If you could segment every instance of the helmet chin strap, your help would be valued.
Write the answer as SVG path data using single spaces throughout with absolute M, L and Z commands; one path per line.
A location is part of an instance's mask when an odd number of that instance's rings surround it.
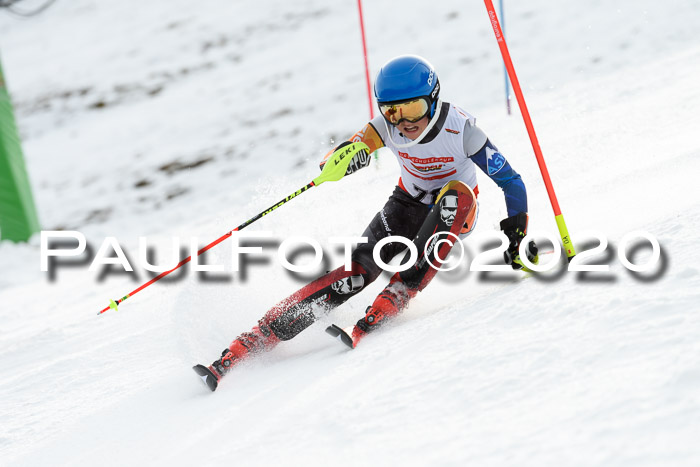
M 424 137 L 428 134 L 433 127 L 437 121 L 440 115 L 442 105 L 442 101 L 438 98 L 437 104 L 437 108 L 435 114 L 431 119 L 429 123 L 423 132 L 414 140 L 407 143 L 401 144 L 397 143 L 392 139 L 391 134 L 391 129 L 388 124 L 385 118 L 384 121 L 389 139 L 394 146 L 400 149 L 408 148 L 416 145 L 420 143 Z

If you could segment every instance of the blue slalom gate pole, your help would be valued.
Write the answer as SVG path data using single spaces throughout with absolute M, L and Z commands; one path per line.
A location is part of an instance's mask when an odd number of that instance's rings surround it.
M 505 89 L 506 103 L 507 111 L 508 115 L 511 115 L 511 102 L 510 87 L 510 83 L 508 75 L 507 70 L 504 63 Z M 499 0 L 499 12 L 501 20 L 501 26 L 504 36 L 506 32 L 505 29 L 505 20 L 504 11 L 503 0 Z

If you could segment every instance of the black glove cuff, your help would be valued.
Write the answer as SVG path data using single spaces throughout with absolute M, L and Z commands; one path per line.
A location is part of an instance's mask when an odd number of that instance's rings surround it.
M 509 237 L 514 234 L 521 238 L 525 236 L 527 232 L 528 220 L 528 214 L 524 212 L 520 212 L 520 213 L 502 220 L 500 223 L 500 227 L 503 232 Z

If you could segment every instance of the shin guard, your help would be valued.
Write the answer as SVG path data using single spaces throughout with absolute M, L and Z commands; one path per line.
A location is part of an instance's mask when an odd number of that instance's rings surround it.
M 372 305 L 367 309 L 365 317 L 359 320 L 353 331 L 353 341 L 378 326 L 388 318 L 394 316 L 404 309 L 415 295 L 426 287 L 440 268 L 465 225 L 474 220 L 476 209 L 476 197 L 468 186 L 458 181 L 451 181 L 444 186 L 414 240 L 418 253 L 418 260 L 409 268 L 393 275 L 389 284 L 377 297 Z

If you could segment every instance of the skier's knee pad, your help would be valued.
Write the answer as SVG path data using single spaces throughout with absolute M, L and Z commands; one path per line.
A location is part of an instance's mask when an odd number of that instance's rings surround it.
M 436 199 L 435 204 L 431 211 L 437 207 L 440 212 L 440 217 L 450 232 L 458 235 L 463 233 L 467 233 L 472 230 L 477 218 L 477 200 L 472 188 L 460 181 L 454 180 L 445 184 Z M 459 229 L 454 228 L 456 223 Z
M 477 201 L 473 191 L 465 183 L 458 181 L 450 181 L 443 187 L 414 240 L 418 253 L 418 259 L 412 267 L 399 273 L 402 280 L 408 287 L 422 290 L 432 279 L 453 246 L 458 241 L 466 224 L 470 232 L 476 220 Z
M 470 235 L 472 234 L 476 226 L 478 219 L 479 210 L 479 206 L 478 201 L 474 203 L 475 208 L 468 213 L 467 217 L 463 226 L 459 234 L 460 240 L 464 240 Z

